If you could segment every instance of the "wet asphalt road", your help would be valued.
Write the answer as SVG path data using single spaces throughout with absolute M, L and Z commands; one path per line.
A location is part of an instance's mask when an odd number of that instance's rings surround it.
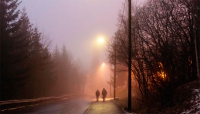
M 38 105 L 34 106 L 29 106 L 25 108 L 21 109 L 15 110 L 4 112 L 2 114 L 12 113 L 17 114 L 49 114 L 84 114 L 85 112 L 91 105 L 94 100 L 93 98 L 85 97 L 77 97 L 75 98 L 65 98 L 61 100 L 48 103 Z

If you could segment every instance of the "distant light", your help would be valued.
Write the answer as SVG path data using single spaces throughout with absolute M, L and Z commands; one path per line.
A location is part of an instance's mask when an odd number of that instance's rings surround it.
M 102 63 L 102 67 L 106 66 L 105 65 L 105 63 Z

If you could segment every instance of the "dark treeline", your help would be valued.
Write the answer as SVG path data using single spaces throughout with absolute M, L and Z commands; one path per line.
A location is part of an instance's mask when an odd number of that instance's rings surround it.
M 59 95 L 68 93 L 69 94 L 73 93 L 74 94 L 83 94 L 85 85 L 86 83 L 86 77 L 87 75 L 85 71 L 83 71 L 80 65 L 80 61 L 73 63 L 71 55 L 68 53 L 65 46 L 62 47 L 61 52 L 59 50 L 57 46 L 56 47 L 52 55 L 52 59 L 54 64 L 53 70 L 55 75 L 55 79 L 58 81 L 55 81 L 55 85 L 53 85 L 54 91 L 55 89 L 54 94 L 58 94 Z
M 141 7 L 132 9 L 132 30 L 131 28 L 132 36 L 132 66 L 133 78 L 137 83 L 137 87 L 140 92 L 141 98 L 146 102 L 150 100 L 155 101 L 159 101 L 160 103 L 164 103 L 168 102 L 171 98 L 175 89 L 179 86 L 188 82 L 198 79 L 196 67 L 199 62 L 197 63 L 195 56 L 195 42 L 196 40 L 198 57 L 200 57 L 200 0 L 148 0 L 148 2 Z M 120 17 L 120 25 L 113 38 L 113 40 L 110 45 L 109 57 L 112 64 L 116 56 L 118 66 L 119 65 L 128 66 L 128 23 L 127 15 L 122 14 L 118 17 Z M 135 88 L 133 88 L 133 91 L 136 91 Z M 200 61 L 200 58 L 197 59 Z
M 50 42 L 41 32 L 39 32 L 38 28 L 33 26 L 30 22 L 25 10 L 17 10 L 20 3 L 18 0 L 1 0 L 0 3 L 0 66 L 1 70 L 0 81 L 0 87 L 1 89 L 0 100 L 20 99 L 31 98 L 43 97 L 48 96 L 59 96 L 67 94 L 78 93 L 83 93 L 84 77 L 84 73 L 80 69 L 79 65 L 72 62 L 72 58 L 70 58 L 70 55 L 66 50 L 65 46 L 63 46 L 61 53 L 57 47 L 56 47 L 52 55 L 48 49 Z

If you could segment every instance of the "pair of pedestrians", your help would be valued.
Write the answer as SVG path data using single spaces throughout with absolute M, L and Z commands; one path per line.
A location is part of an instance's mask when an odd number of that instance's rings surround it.
M 102 93 L 102 98 L 104 102 L 107 94 L 107 90 L 106 92 L 105 88 L 103 88 Z M 99 90 L 97 89 L 96 93 L 96 97 L 97 101 L 98 101 L 100 94 Z

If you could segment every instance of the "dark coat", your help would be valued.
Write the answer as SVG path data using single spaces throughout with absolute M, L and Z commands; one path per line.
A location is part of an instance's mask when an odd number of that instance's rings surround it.
M 96 94 L 97 97 L 98 95 L 99 97 L 100 93 L 97 89 Z
M 107 95 L 107 91 L 105 90 L 106 89 L 102 90 L 102 95 L 105 96 Z

